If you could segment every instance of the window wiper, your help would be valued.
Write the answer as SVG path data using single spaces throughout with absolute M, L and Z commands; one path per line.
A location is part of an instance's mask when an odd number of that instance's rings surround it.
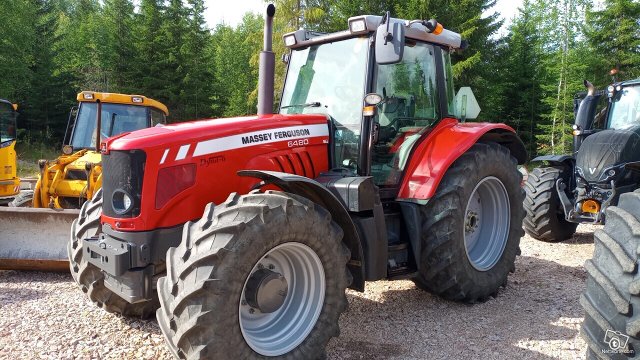
M 282 109 L 294 107 L 320 107 L 322 103 L 318 102 L 310 102 L 312 103 L 298 104 L 294 104 L 280 107 Z

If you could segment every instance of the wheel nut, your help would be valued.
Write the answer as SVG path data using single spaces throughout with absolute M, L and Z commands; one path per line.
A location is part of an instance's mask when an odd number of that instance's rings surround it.
M 254 308 L 250 308 L 249 311 L 250 314 L 254 314 L 255 313 L 255 309 Z
M 268 267 L 271 271 L 272 270 L 276 268 L 275 267 L 273 264 L 269 264 Z

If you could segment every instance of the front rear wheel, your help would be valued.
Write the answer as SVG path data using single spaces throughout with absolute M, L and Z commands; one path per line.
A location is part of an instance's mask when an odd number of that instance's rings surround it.
M 167 277 L 159 279 L 158 288 L 161 304 L 157 317 L 163 333 L 171 350 L 176 357 L 188 359 L 250 359 L 267 357 L 301 359 L 322 358 L 329 338 L 339 335 L 338 318 L 347 306 L 345 292 L 351 277 L 346 266 L 351 254 L 342 241 L 343 232 L 327 211 L 306 199 L 283 192 L 253 192 L 246 195 L 233 194 L 220 206 L 209 205 L 198 222 L 186 223 L 181 244 L 167 253 Z
M 560 179 L 564 178 L 566 183 L 568 175 L 560 169 L 555 167 L 535 168 L 529 175 L 525 183 L 526 197 L 524 203 L 525 215 L 523 226 L 526 232 L 535 239 L 547 242 L 558 242 L 570 238 L 575 233 L 578 224 L 566 221 L 565 217 L 556 188 L 556 182 Z
M 519 242 L 523 232 L 521 225 L 524 214 L 522 204 L 524 193 L 520 186 L 522 175 L 517 169 L 515 160 L 506 148 L 494 143 L 478 143 L 457 159 L 444 176 L 435 195 L 422 209 L 422 244 L 420 273 L 414 280 L 417 286 L 449 300 L 469 302 L 482 301 L 498 292 L 499 287 L 506 284 L 508 273 L 514 270 L 515 257 L 519 254 Z

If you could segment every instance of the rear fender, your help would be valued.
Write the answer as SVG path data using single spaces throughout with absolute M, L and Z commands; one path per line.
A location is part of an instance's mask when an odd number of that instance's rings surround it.
M 504 124 L 494 123 L 460 123 L 456 120 L 448 118 L 443 120 L 417 144 L 411 155 L 402 180 L 397 200 L 415 202 L 423 204 L 434 195 L 439 184 L 446 172 L 453 163 L 457 159 L 477 142 L 495 142 L 507 148 L 516 159 L 519 165 L 525 163 L 527 159 L 527 155 L 525 147 L 512 128 Z
M 344 235 L 343 241 L 347 246 L 351 252 L 351 258 L 347 265 L 353 277 L 353 281 L 349 288 L 360 291 L 364 291 L 364 278 L 363 251 L 360 239 L 355 226 L 348 212 L 339 199 L 325 187 L 316 181 L 305 177 L 286 173 L 278 172 L 254 170 L 243 170 L 238 172 L 239 176 L 251 177 L 260 179 L 264 181 L 265 185 L 271 184 L 276 186 L 284 191 L 304 197 L 323 207 L 330 212 L 334 221 L 343 229 Z

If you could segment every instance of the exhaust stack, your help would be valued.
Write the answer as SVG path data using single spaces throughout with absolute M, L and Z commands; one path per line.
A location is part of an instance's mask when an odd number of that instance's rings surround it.
M 257 108 L 258 115 L 273 114 L 274 96 L 275 57 L 272 48 L 273 18 L 276 10 L 274 4 L 269 4 L 266 9 L 266 13 L 264 29 L 264 49 L 261 51 L 259 61 L 258 99 Z

